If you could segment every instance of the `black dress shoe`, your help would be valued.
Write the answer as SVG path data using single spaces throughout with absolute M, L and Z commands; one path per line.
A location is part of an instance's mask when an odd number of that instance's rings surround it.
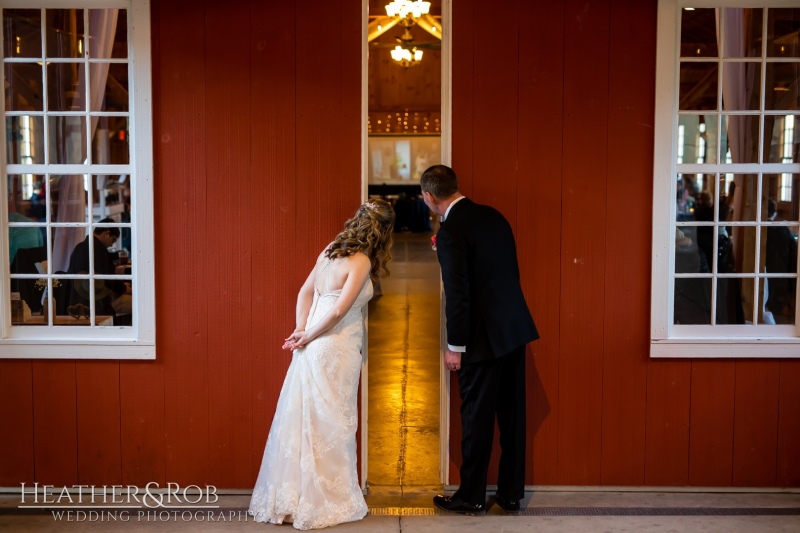
M 499 507 L 503 509 L 506 513 L 510 513 L 514 514 L 520 512 L 520 501 L 515 499 L 508 499 L 500 495 L 495 495 L 495 501 Z
M 486 513 L 485 504 L 472 504 L 465 502 L 459 498 L 455 498 L 447 496 L 438 495 L 433 498 L 433 502 L 435 506 L 443 510 L 453 512 L 469 515 L 481 515 Z

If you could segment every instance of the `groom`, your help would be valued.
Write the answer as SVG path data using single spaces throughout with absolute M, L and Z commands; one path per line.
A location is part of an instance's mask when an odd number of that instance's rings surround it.
M 457 371 L 461 399 L 462 447 L 461 486 L 452 497 L 436 496 L 433 503 L 441 509 L 466 514 L 481 514 L 485 512 L 487 474 L 491 453 L 495 416 L 499 427 L 501 451 L 496 502 L 507 513 L 518 513 L 524 492 L 525 456 L 525 345 L 539 337 L 521 289 L 514 236 L 507 220 L 494 208 L 474 203 L 459 192 L 455 172 L 447 166 L 437 165 L 426 169 L 420 181 L 424 201 L 431 210 L 443 218 L 436 238 L 436 248 L 445 291 L 447 343 L 445 366 L 452 371 Z

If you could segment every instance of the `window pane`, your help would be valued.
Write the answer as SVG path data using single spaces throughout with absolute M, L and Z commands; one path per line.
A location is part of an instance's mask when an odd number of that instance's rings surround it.
M 726 181 L 728 193 L 726 203 L 720 205 L 720 220 L 734 222 L 755 222 L 757 219 L 757 212 L 759 200 L 757 186 L 757 175 L 747 174 L 725 174 L 724 177 Z M 727 217 L 723 216 L 725 208 L 727 208 Z
M 49 163 L 54 164 L 81 164 L 85 162 L 87 157 L 86 138 L 86 118 L 81 116 L 48 116 L 49 134 Z
M 42 57 L 41 48 L 41 11 L 37 9 L 3 9 L 3 31 L 4 35 L 3 52 L 3 57 L 15 57 L 38 58 Z
M 123 9 L 91 9 L 89 13 L 89 34 L 90 38 L 89 57 L 94 58 L 128 58 L 127 43 L 127 11 Z
M 95 294 L 105 294 L 105 300 L 100 299 L 96 300 L 97 304 L 97 308 L 95 325 L 102 326 L 132 326 L 132 320 L 133 299 L 132 292 L 132 280 L 127 280 L 95 279 Z
M 748 285 L 752 287 L 752 279 L 736 278 L 718 278 L 715 280 L 716 288 L 716 324 L 746 324 L 745 307 L 747 304 L 743 300 L 743 286 Z
M 29 116 L 12 116 L 6 118 L 6 126 L 7 148 L 6 156 L 8 164 L 44 164 L 44 118 Z
M 766 68 L 766 76 L 767 84 L 765 98 L 765 109 L 770 110 L 795 110 L 800 109 L 800 94 L 798 91 L 798 82 L 800 79 L 800 62 L 767 63 Z
M 53 111 L 82 111 L 86 110 L 85 97 L 84 66 L 78 63 L 50 63 L 47 67 L 48 99 L 48 110 Z
M 62 58 L 79 58 L 84 56 L 84 11 L 80 9 L 46 9 L 46 45 L 47 57 Z
M 717 115 L 680 115 L 679 120 L 677 146 L 677 164 L 716 163 L 717 155 Z
M 698 226 L 681 226 L 676 228 L 676 238 L 675 245 L 676 249 L 675 270 L 675 274 L 707 274 L 711 272 L 711 266 L 707 261 L 706 256 L 698 245 Z
M 798 31 L 800 31 L 800 9 L 796 8 L 783 8 L 781 9 L 769 9 L 769 15 L 767 29 L 767 55 L 770 57 L 800 57 L 800 46 L 798 46 Z
M 769 274 L 786 273 L 797 273 L 797 244 L 798 226 L 786 224 L 772 225 L 761 228 L 762 252 L 760 272 Z
M 758 149 L 760 120 L 758 115 L 722 115 L 722 126 L 721 153 L 725 155 L 722 162 L 739 163 L 758 163 Z
M 797 282 L 796 278 L 781 278 L 769 277 L 760 280 L 760 298 L 764 305 L 759 324 L 772 325 L 795 324 L 796 297 L 796 286 Z
M 680 174 L 677 181 L 676 208 L 677 221 L 698 221 L 711 222 L 715 219 L 713 210 L 715 193 L 715 174 Z
M 681 13 L 681 57 L 718 57 L 716 29 L 716 18 L 714 9 L 696 9 L 688 11 L 684 9 Z
M 115 111 L 128 112 L 128 63 L 93 63 L 90 67 L 90 71 L 93 91 L 97 85 L 103 91 L 102 95 L 92 95 L 91 111 Z M 105 80 L 103 84 L 99 80 Z
M 5 63 L 5 101 L 6 111 L 43 111 L 42 67 L 35 63 Z
M 787 115 L 783 116 L 765 116 L 765 162 L 774 163 L 796 163 L 800 160 L 798 152 L 798 144 L 800 144 L 800 115 Z
M 93 220 L 98 223 L 103 220 L 110 219 L 114 222 L 130 222 L 129 206 L 130 198 L 130 191 L 128 187 L 127 176 L 111 175 L 97 175 L 92 177 L 92 194 Z
M 763 9 L 735 8 L 725 8 L 723 25 L 723 57 L 727 58 L 750 57 L 761 57 Z
M 130 161 L 130 154 L 128 136 L 128 117 L 98 117 L 96 124 L 96 128 L 93 135 L 92 151 L 93 163 L 98 164 L 128 164 Z
M 7 190 L 8 197 L 9 215 L 14 214 L 28 218 L 34 221 L 45 221 L 45 193 L 43 189 L 44 177 L 40 175 L 24 174 L 26 175 L 9 175 L 7 178 L 8 189 Z M 16 222 L 10 216 L 9 222 Z
M 704 62 L 690 63 L 683 62 L 680 66 L 680 89 L 679 110 L 717 110 L 718 68 L 717 63 Z
M 745 110 L 760 110 L 761 62 L 732 62 L 723 64 L 723 108 L 730 111 Z M 727 90 L 730 86 L 732 90 Z
M 712 280 L 708 278 L 704 279 L 698 278 L 675 278 L 674 283 L 674 311 L 673 324 L 687 324 L 710 325 L 711 310 L 710 299 Z
M 85 186 L 85 180 L 83 175 L 51 175 L 51 190 L 50 194 L 51 222 L 64 223 L 88 223 L 86 206 L 87 204 Z
M 763 178 L 762 193 L 761 221 L 773 220 L 774 213 L 774 220 L 779 221 L 783 220 L 796 222 L 800 219 L 800 215 L 794 192 L 800 176 L 796 174 L 786 173 L 780 174 L 765 174 Z

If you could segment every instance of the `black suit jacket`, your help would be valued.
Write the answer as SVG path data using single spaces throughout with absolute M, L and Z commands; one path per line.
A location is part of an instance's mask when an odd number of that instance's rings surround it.
M 464 364 L 506 355 L 513 350 L 539 338 L 538 333 L 522 292 L 514 236 L 508 221 L 493 207 L 477 204 L 466 198 L 453 205 L 437 234 L 436 247 L 441 268 L 446 300 L 447 344 L 467 347 L 462 357 Z

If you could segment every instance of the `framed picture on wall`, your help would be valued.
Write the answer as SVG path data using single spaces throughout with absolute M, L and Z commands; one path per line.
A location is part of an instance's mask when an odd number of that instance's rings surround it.
M 376 134 L 368 136 L 368 180 L 370 184 L 416 183 L 426 168 L 441 162 L 441 139 L 439 134 L 387 135 Z

